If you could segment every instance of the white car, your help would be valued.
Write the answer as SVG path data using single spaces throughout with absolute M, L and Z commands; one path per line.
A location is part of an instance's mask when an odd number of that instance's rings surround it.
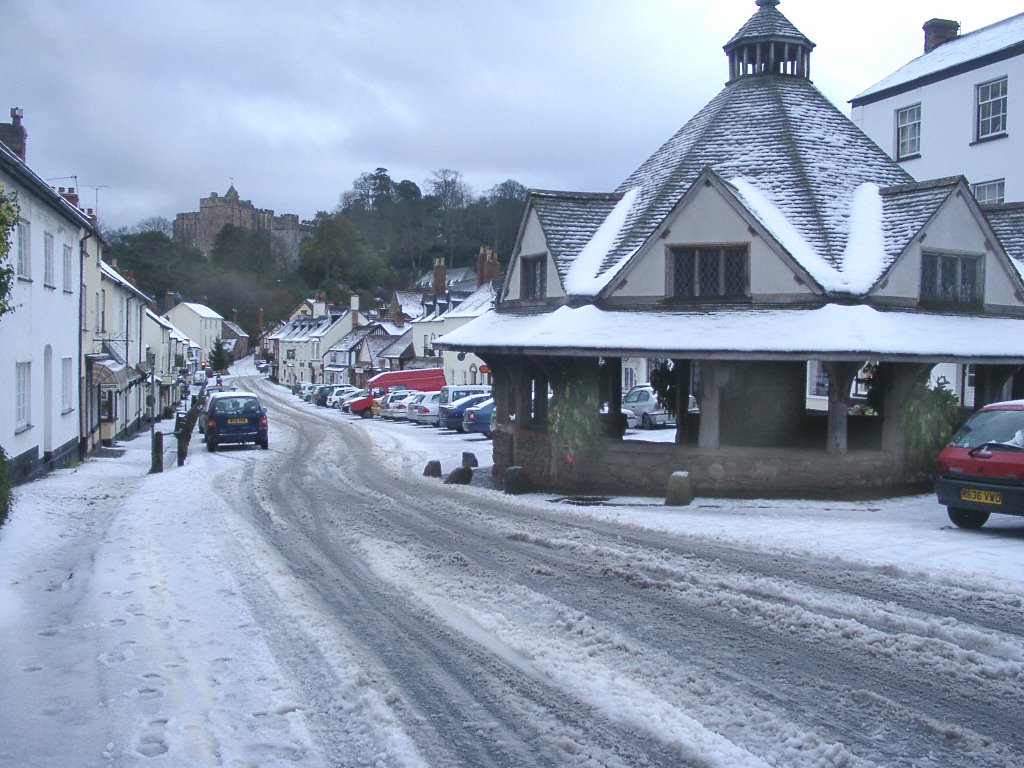
M 340 401 L 347 395 L 357 391 L 355 387 L 351 385 L 339 385 L 327 396 L 325 404 L 329 408 L 340 408 Z
M 409 407 L 408 414 L 408 419 L 417 424 L 423 424 L 431 426 L 437 426 L 438 422 L 438 415 L 440 392 L 436 391 L 433 392 L 427 392 Z
M 632 387 L 623 398 L 622 407 L 633 412 L 635 422 L 629 426 L 640 425 L 644 430 L 667 425 L 670 420 L 670 415 L 661 402 L 653 387 L 649 384 L 643 384 Z

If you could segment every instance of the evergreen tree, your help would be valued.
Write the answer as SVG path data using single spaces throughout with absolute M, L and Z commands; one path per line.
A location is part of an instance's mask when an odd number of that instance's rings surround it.
M 227 370 L 232 362 L 230 356 L 226 350 L 223 342 L 218 336 L 215 340 L 209 354 L 209 363 L 215 371 L 220 371 Z

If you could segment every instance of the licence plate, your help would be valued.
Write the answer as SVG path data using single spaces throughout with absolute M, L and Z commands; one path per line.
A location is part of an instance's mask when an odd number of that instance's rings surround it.
M 227 420 L 227 424 L 248 424 L 248 418 L 232 418 Z
M 1000 492 L 963 488 L 960 494 L 961 500 L 984 504 L 1001 505 L 1002 499 Z

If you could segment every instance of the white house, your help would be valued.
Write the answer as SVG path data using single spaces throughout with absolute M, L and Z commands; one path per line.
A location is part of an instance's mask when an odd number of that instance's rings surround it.
M 145 314 L 150 298 L 136 287 L 111 265 L 101 260 L 98 249 L 83 260 L 83 280 L 82 347 L 84 375 L 82 393 L 82 448 L 86 453 L 101 444 L 109 445 L 118 438 L 136 432 L 149 414 L 145 400 L 150 391 L 144 380 L 150 369 L 143 332 Z
M 917 179 L 964 175 L 977 199 L 984 206 L 1008 252 L 1015 235 L 1013 228 L 1014 212 L 1000 206 L 1008 201 L 1024 201 L 1024 133 L 1018 123 L 1023 113 L 1012 106 L 1020 100 L 1010 96 L 1010 88 L 1024 86 L 1024 13 L 962 35 L 957 21 L 933 18 L 924 24 L 924 53 L 852 99 L 852 120 L 889 155 Z M 945 379 L 964 405 L 974 404 L 974 366 L 949 364 L 937 365 L 931 380 Z M 1011 227 L 1000 226 L 1009 219 Z
M 180 302 L 163 315 L 198 345 L 200 353 L 200 361 L 206 360 L 216 341 L 221 338 L 222 328 L 224 318 L 211 308 L 202 304 L 190 302 Z
M 1024 88 L 1024 13 L 960 36 L 958 22 L 936 18 L 925 23 L 924 53 L 852 99 L 852 121 L 917 179 L 926 179 L 957 175 L 966 176 L 978 201 L 982 204 L 1024 200 L 1024 118 L 1017 89 Z
M 11 238 L 10 262 L 16 271 L 9 302 L 14 311 L 0 318 L 0 377 L 7 395 L 0 399 L 0 443 L 12 461 L 10 476 L 14 484 L 28 480 L 53 467 L 65 465 L 79 456 L 80 333 L 79 316 L 82 293 L 82 255 L 88 240 L 96 247 L 99 235 L 90 219 L 71 201 L 54 190 L 25 164 L 23 140 L 16 152 L 0 142 L 0 180 L 6 193 L 15 195 L 19 216 Z M 20 129 L 20 110 L 12 110 L 13 124 L 6 127 Z
M 156 407 L 158 413 L 174 406 L 188 390 L 186 381 L 180 372 L 185 369 L 188 350 L 188 338 L 168 320 L 158 315 L 150 309 L 146 309 L 145 313 L 143 334 L 147 359 L 158 387 L 158 399 Z

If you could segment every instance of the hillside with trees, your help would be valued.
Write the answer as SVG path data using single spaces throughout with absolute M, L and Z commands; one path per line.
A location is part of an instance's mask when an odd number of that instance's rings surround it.
M 508 179 L 481 195 L 474 194 L 457 170 L 441 169 L 432 173 L 422 188 L 410 180 L 394 181 L 384 167 L 358 176 L 332 212 L 318 211 L 311 223 L 311 235 L 301 246 L 298 265 L 291 269 L 279 257 L 269 234 L 227 225 L 218 234 L 208 261 L 197 249 L 173 241 L 171 222 L 159 217 L 144 220 L 133 226 L 104 232 L 106 256 L 133 279 L 141 290 L 153 297 L 161 311 L 167 290 L 187 300 L 205 303 L 228 319 L 236 310 L 240 326 L 254 336 L 260 308 L 268 323 L 284 317 L 301 299 L 321 291 L 333 302 L 343 303 L 358 293 L 365 308 L 388 301 L 392 290 L 404 288 L 443 258 L 448 267 L 470 266 L 481 245 L 491 246 L 506 265 L 514 245 L 528 192 L 521 183 Z

